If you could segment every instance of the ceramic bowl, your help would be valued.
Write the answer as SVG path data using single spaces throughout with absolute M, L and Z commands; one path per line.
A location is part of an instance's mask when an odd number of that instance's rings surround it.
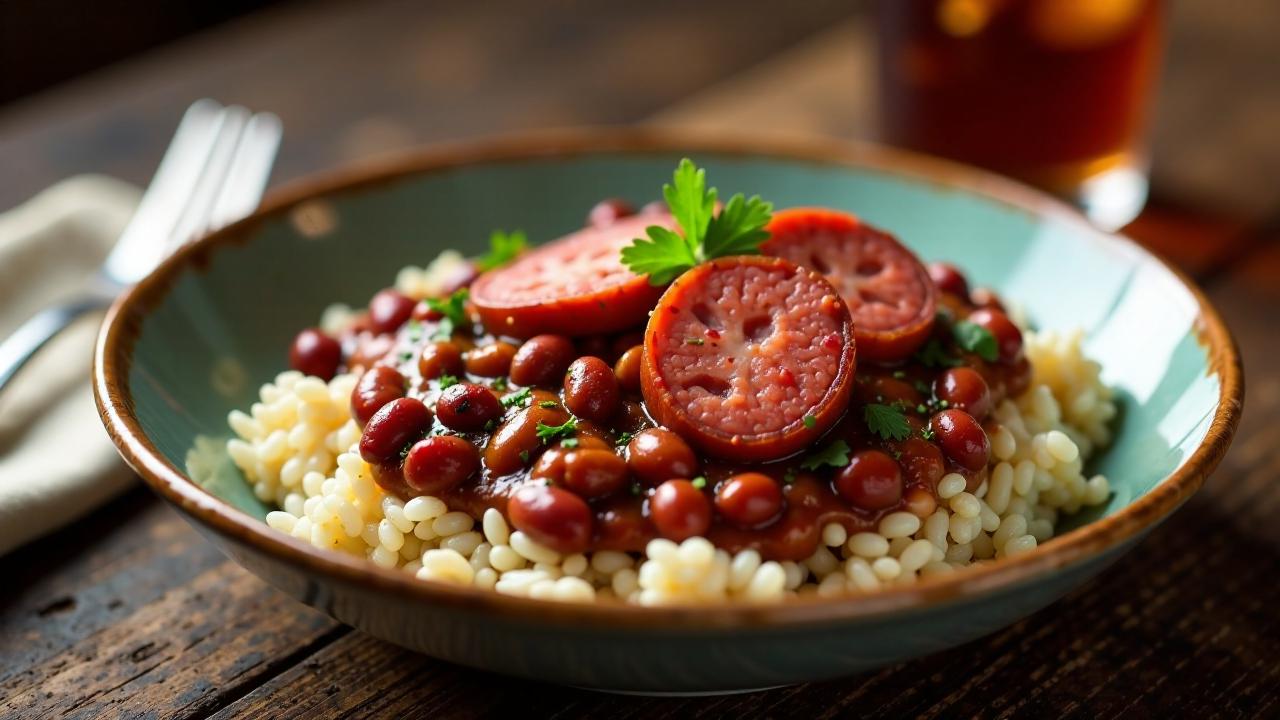
M 1186 278 L 1127 239 L 1097 230 L 1066 206 L 1010 181 L 939 161 L 876 148 L 833 143 L 785 144 L 720 139 L 638 130 L 543 135 L 432 150 L 304 181 L 274 193 L 256 214 L 184 249 L 114 304 L 96 350 L 95 389 L 102 418 L 123 455 L 152 488 L 238 563 L 294 597 L 377 637 L 462 665 L 565 684 L 646 693 L 725 692 L 841 676 L 941 650 L 1002 628 L 1052 602 L 1107 566 L 1197 490 L 1225 452 L 1241 411 L 1242 379 L 1237 352 L 1217 313 Z M 798 599 L 775 605 L 645 608 L 614 603 L 558 604 L 428 583 L 360 558 L 322 551 L 268 528 L 265 513 L 223 451 L 228 410 L 250 406 L 259 385 L 284 369 L 290 338 L 331 302 L 362 303 L 407 264 L 423 265 L 444 248 L 479 251 L 491 228 L 524 228 L 532 238 L 550 238 L 580 225 L 585 210 L 604 195 L 650 200 L 683 155 L 703 165 L 722 193 L 759 193 L 781 207 L 803 204 L 845 208 L 893 231 L 924 258 L 956 260 L 976 283 L 993 287 L 1022 306 L 1037 328 L 1085 328 L 1087 353 L 1102 363 L 1104 380 L 1116 388 L 1121 410 L 1114 443 L 1088 469 L 1107 474 L 1115 491 L 1107 505 L 1068 519 L 1056 537 L 1024 555 L 860 597 Z

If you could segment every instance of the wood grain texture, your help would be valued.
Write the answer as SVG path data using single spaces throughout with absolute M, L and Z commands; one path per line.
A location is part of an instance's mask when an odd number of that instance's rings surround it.
M 1248 718 L 1280 716 L 1280 594 L 1273 570 L 1280 565 L 1280 433 L 1280 336 L 1273 330 L 1280 299 L 1280 238 L 1227 218 L 1172 209 L 1147 215 L 1135 234 L 1164 238 L 1177 228 L 1180 247 L 1210 258 L 1211 294 L 1241 343 L 1250 393 L 1235 446 L 1203 491 L 1109 571 L 1074 594 L 1013 627 L 948 652 L 840 681 L 721 698 L 623 698 L 495 676 L 427 659 L 344 628 L 277 593 L 222 557 L 171 510 L 139 488 L 87 518 L 0 561 L 0 714 L 4 717 L 476 717 L 805 717 Z M 0 165 L 25 171 L 0 175 L 0 207 L 69 172 L 95 168 L 144 181 L 181 107 L 196 92 L 284 111 L 289 134 L 280 177 L 416 142 L 532 125 L 635 120 L 684 97 L 662 120 L 706 126 L 747 122 L 781 132 L 857 134 L 868 116 L 864 91 L 836 75 L 859 67 L 858 55 L 841 55 L 861 31 L 830 4 L 764 29 L 765 38 L 734 44 L 733 24 L 686 68 L 658 57 L 644 73 L 625 61 L 642 48 L 690 43 L 668 19 L 672 4 L 657 1 L 643 17 L 561 22 L 578 3 L 520 23 L 500 16 L 515 4 L 487 3 L 444 19 L 430 4 L 316 4 L 269 13 L 0 112 Z M 1252 240 L 1228 255 L 1215 249 L 1241 233 Z M 1220 33 L 1235 20 L 1214 16 L 1201 33 Z M 729 2 L 686 10 L 719 19 Z M 783 51 L 801 36 L 828 25 L 811 43 Z M 579 68 L 587 56 L 601 68 Z

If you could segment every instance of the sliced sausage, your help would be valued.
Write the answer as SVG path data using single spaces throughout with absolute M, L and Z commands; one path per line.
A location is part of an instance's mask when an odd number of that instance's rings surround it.
M 511 264 L 481 275 L 472 285 L 470 298 L 486 327 L 495 334 L 525 338 L 544 333 L 579 336 L 620 331 L 642 323 L 663 289 L 649 285 L 648 277 L 636 275 L 621 263 L 621 250 L 635 239 L 645 236 L 645 229 L 652 224 L 674 229 L 675 221 L 669 214 L 624 217 L 604 227 L 590 227 L 570 234 L 526 253 Z
M 813 208 L 797 208 L 777 212 L 768 226 L 771 237 L 760 246 L 764 254 L 782 257 L 819 272 L 840 292 L 852 314 L 860 359 L 878 362 L 895 362 L 910 356 L 928 337 L 934 321 L 938 290 L 928 272 L 915 255 L 887 233 L 864 223 L 853 215 L 838 211 Z
M 801 450 L 828 429 L 845 411 L 850 395 L 855 364 L 855 344 L 850 313 L 833 287 L 821 275 L 776 257 L 728 257 L 699 265 L 676 280 L 662 297 L 647 326 L 641 378 L 643 396 L 653 418 L 709 454 L 728 459 L 754 461 L 777 459 Z

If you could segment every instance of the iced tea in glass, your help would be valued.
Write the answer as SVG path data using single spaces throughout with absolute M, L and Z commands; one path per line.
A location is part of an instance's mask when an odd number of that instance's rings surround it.
M 1098 224 L 1116 228 L 1136 216 L 1146 199 L 1147 150 L 1145 143 L 1148 109 L 1163 50 L 1164 5 L 1160 0 L 882 0 L 878 5 L 882 137 L 891 143 L 985 167 L 1027 181 L 1078 203 Z

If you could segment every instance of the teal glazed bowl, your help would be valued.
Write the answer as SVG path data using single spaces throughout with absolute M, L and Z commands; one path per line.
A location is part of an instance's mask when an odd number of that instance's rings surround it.
M 151 487 L 237 562 L 285 592 L 379 638 L 458 664 L 563 684 L 642 693 L 726 692 L 842 676 L 952 647 L 1010 624 L 1060 597 L 1106 567 L 1198 489 L 1226 451 L 1242 410 L 1243 384 L 1237 351 L 1217 312 L 1185 277 L 1125 238 L 1102 232 L 1055 200 L 1006 180 L 943 162 L 876 148 L 835 143 L 779 144 L 637 130 L 550 134 L 432 150 L 295 184 L 274 194 L 257 213 L 180 251 L 114 305 L 98 341 L 93 384 L 103 420 L 123 455 Z M 724 193 L 758 193 L 781 207 L 818 204 L 850 210 L 895 233 L 924 258 L 957 261 L 974 280 L 1019 303 L 1039 329 L 1085 329 L 1087 354 L 1098 360 L 1121 405 L 1114 443 L 1091 463 L 1114 487 L 1109 503 L 1069 519 L 1056 537 L 1023 555 L 867 595 L 838 599 L 801 598 L 775 605 L 636 607 L 613 602 L 562 604 L 430 583 L 357 557 L 319 550 L 267 527 L 264 512 L 224 451 L 227 412 L 252 404 L 259 386 L 285 368 L 290 338 L 332 302 L 362 303 L 407 264 L 423 265 L 446 247 L 477 253 L 492 228 L 522 228 L 539 240 L 578 226 L 586 209 L 603 196 L 652 199 L 681 156 L 694 157 Z

